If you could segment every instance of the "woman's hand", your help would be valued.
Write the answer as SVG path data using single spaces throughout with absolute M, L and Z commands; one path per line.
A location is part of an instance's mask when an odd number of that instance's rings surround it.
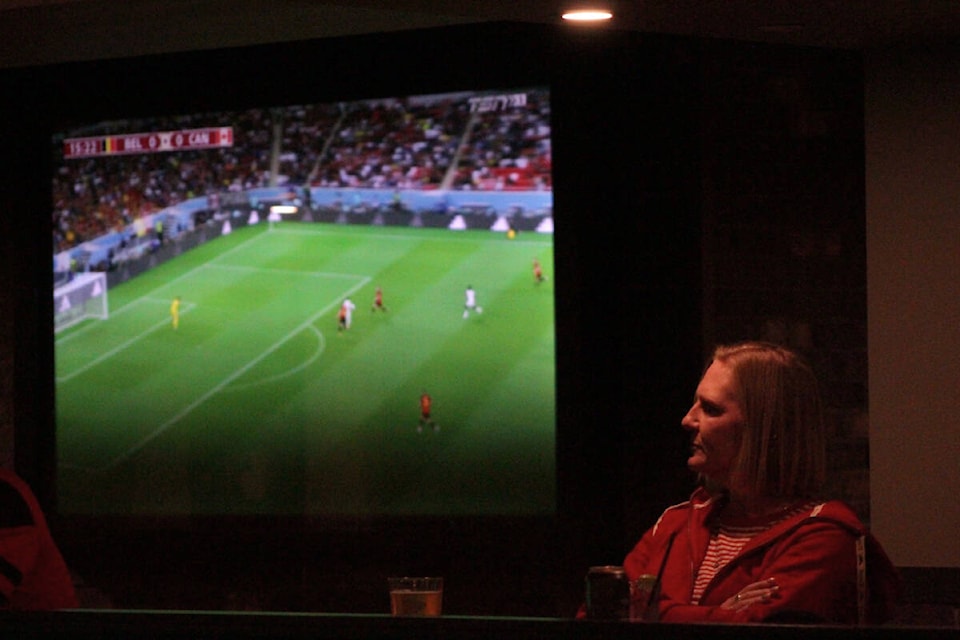
M 734 596 L 722 603 L 721 608 L 729 610 L 738 611 L 745 609 L 755 603 L 761 602 L 765 603 L 770 601 L 775 595 L 779 587 L 773 577 L 765 580 L 753 583 L 743 588 Z

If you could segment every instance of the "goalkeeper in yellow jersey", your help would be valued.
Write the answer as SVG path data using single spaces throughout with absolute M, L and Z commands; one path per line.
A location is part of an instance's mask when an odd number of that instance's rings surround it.
M 173 299 L 173 300 L 170 306 L 170 313 L 172 321 L 172 326 L 175 331 L 179 325 L 180 310 L 181 298 L 178 296 Z

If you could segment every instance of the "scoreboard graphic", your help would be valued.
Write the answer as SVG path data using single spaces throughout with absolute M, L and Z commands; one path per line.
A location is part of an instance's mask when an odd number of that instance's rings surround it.
M 151 132 L 74 138 L 66 139 L 63 144 L 63 154 L 65 159 L 70 159 L 127 154 L 157 153 L 193 149 L 203 149 L 232 147 L 234 142 L 233 127 L 211 127 L 176 131 Z

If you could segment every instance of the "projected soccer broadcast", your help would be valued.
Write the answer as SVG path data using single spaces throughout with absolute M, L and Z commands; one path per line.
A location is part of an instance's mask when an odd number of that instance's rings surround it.
M 351 519 L 385 516 L 548 516 L 556 511 L 556 433 L 553 217 L 549 92 L 544 87 L 375 99 L 114 121 L 79 126 L 53 139 L 54 298 L 59 511 L 70 515 L 297 515 Z

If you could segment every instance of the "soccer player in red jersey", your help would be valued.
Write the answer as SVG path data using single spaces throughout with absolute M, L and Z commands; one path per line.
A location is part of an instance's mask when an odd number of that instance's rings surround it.
M 379 309 L 384 312 L 388 310 L 385 306 L 383 300 L 383 295 L 382 288 L 378 286 L 376 289 L 373 303 L 371 309 L 372 313 Z
M 538 258 L 534 258 L 533 263 L 533 273 L 535 281 L 535 284 L 541 284 L 545 279 L 543 272 L 542 266 Z
M 422 432 L 424 427 L 428 426 L 432 427 L 435 432 L 439 431 L 439 426 L 433 421 L 431 413 L 432 411 L 432 398 L 425 390 L 420 397 L 420 418 L 417 430 L 418 434 Z

